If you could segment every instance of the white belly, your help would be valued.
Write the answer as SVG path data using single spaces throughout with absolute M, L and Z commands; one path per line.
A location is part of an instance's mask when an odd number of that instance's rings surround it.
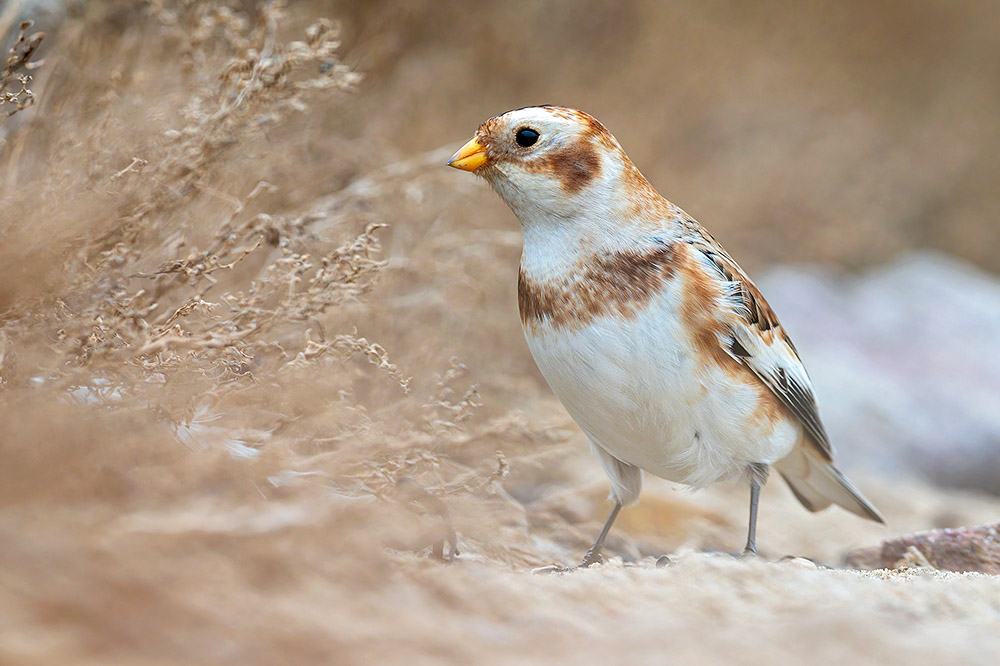
M 579 330 L 553 329 L 543 324 L 525 329 L 527 343 L 540 370 L 569 413 L 596 445 L 615 457 L 662 478 L 701 487 L 725 477 L 742 474 L 750 463 L 773 463 L 789 453 L 801 435 L 801 427 L 790 418 L 764 421 L 751 419 L 760 401 L 760 389 L 699 357 L 681 328 L 674 291 L 669 289 L 643 311 L 626 321 L 612 316 L 600 317 Z

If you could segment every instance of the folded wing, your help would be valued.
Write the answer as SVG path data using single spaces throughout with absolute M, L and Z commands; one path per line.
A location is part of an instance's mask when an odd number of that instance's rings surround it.
M 767 387 L 802 425 L 807 436 L 791 454 L 775 465 L 802 504 L 814 512 L 835 503 L 860 516 L 879 522 L 885 522 L 878 512 L 832 463 L 834 451 L 820 418 L 811 382 L 794 346 L 772 310 L 758 289 L 731 257 L 705 232 L 701 232 L 702 241 L 694 244 L 708 269 L 716 272 L 725 285 L 728 316 L 725 322 L 725 335 L 720 344 L 731 357 L 746 367 Z

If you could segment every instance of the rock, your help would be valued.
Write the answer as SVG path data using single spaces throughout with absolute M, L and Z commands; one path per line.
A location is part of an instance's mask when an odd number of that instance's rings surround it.
M 848 471 L 864 465 L 883 474 L 920 475 L 940 485 L 1000 493 L 1000 356 L 995 351 L 1000 334 L 1000 279 L 946 255 L 924 252 L 910 254 L 885 267 L 852 277 L 819 267 L 778 267 L 764 274 L 759 285 L 794 341 L 813 380 L 821 412 L 842 466 Z
M 983 526 L 933 530 L 887 540 L 878 546 L 858 549 L 848 554 L 847 561 L 849 566 L 861 569 L 933 567 L 937 569 L 958 572 L 977 572 L 1000 575 L 1000 523 Z
M 786 555 L 777 561 L 777 563 L 797 568 L 809 570 L 815 570 L 823 568 L 829 568 L 819 564 L 810 558 L 800 556 Z

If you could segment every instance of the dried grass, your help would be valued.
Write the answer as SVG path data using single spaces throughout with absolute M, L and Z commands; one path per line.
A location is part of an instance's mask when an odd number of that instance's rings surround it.
M 456 541 L 450 517 L 436 498 L 461 493 L 512 502 L 494 483 L 507 472 L 503 456 L 487 449 L 478 465 L 449 460 L 449 451 L 492 425 L 484 421 L 467 428 L 481 400 L 474 386 L 462 385 L 465 368 L 457 359 L 426 379 L 424 392 L 410 391 L 414 380 L 392 360 L 386 348 L 358 332 L 371 292 L 386 270 L 379 236 L 387 225 L 363 212 L 381 180 L 326 196 L 321 206 L 302 211 L 280 207 L 279 188 L 269 182 L 274 135 L 293 128 L 303 115 L 355 90 L 361 77 L 340 61 L 337 23 L 323 18 L 292 35 L 282 2 L 265 2 L 247 11 L 226 3 L 151 2 L 147 14 L 127 29 L 139 37 L 118 44 L 135 58 L 131 64 L 106 63 L 104 26 L 116 16 L 117 5 L 87 9 L 67 38 L 49 85 L 50 103 L 6 145 L 6 158 L 19 170 L 4 192 L 5 234 L 34 245 L 28 253 L 5 250 L 0 358 L 0 385 L 9 403 L 19 402 L 43 420 L 47 404 L 68 404 L 98 414 L 124 413 L 194 449 L 217 445 L 238 461 L 269 458 L 257 480 L 274 488 L 309 479 L 345 496 L 378 498 L 442 518 L 453 550 Z M 99 61 L 104 63 L 84 104 L 66 77 Z M 180 54 L 181 68 L 156 63 L 165 50 Z M 138 101 L 148 116 L 138 123 L 130 103 Z M 335 160 L 337 138 L 324 137 Z M 53 234 L 39 240 L 39 223 Z
M 33 104 L 36 96 L 27 86 L 32 80 L 32 76 L 20 72 L 34 70 L 43 63 L 39 61 L 32 62 L 32 58 L 45 36 L 43 32 L 37 32 L 28 37 L 26 31 L 33 25 L 33 21 L 24 21 L 19 26 L 19 32 L 13 46 L 10 48 L 6 66 L 0 74 L 0 113 L 9 117 Z

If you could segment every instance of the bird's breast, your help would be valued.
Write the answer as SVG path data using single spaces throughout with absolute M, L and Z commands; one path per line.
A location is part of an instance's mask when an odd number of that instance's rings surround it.
M 741 471 L 750 462 L 772 462 L 790 451 L 798 435 L 794 425 L 781 418 L 758 418 L 767 397 L 759 382 L 743 369 L 720 364 L 718 356 L 705 350 L 706 340 L 713 336 L 691 313 L 712 315 L 713 302 L 692 305 L 691 298 L 709 298 L 691 284 L 676 246 L 666 245 L 637 256 L 608 258 L 604 263 L 593 263 L 584 272 L 586 280 L 571 277 L 540 283 L 522 270 L 518 287 L 522 322 L 528 345 L 542 374 L 571 415 L 594 442 L 619 459 L 671 480 L 702 485 Z
M 567 330 L 579 329 L 602 317 L 629 319 L 665 293 L 674 277 L 676 243 L 657 243 L 650 248 L 612 252 L 589 257 L 564 273 L 539 279 L 528 272 L 522 265 L 518 281 L 518 302 L 522 324 L 527 329 L 537 328 Z

